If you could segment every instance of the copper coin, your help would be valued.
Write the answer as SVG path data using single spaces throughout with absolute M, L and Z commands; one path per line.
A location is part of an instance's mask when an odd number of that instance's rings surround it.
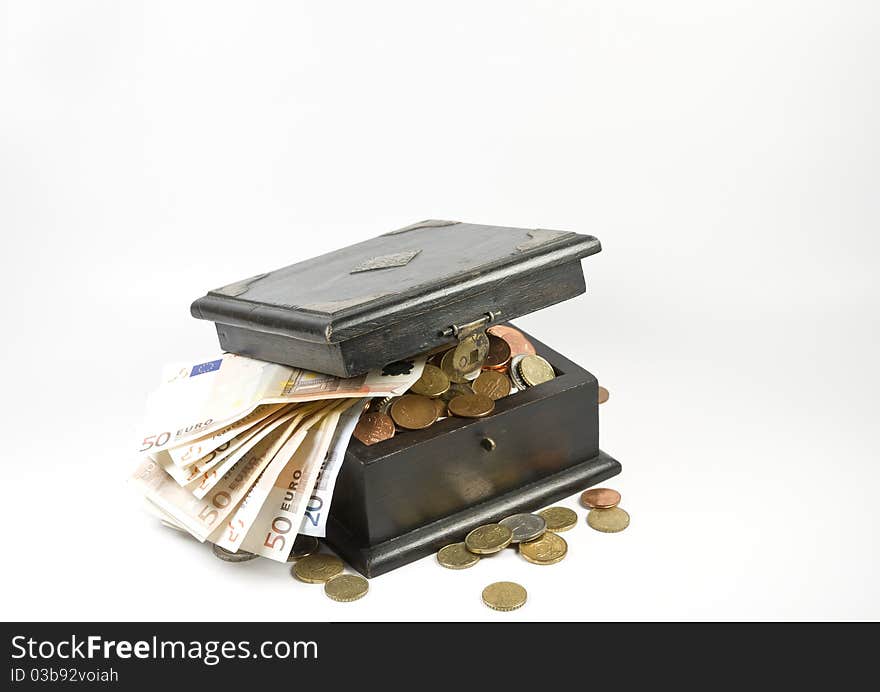
M 437 416 L 435 407 L 432 399 L 420 395 L 406 394 L 394 400 L 390 410 L 391 418 L 399 427 L 410 430 L 415 430 L 427 428 L 435 422 Z
M 608 390 L 600 385 L 598 388 L 598 404 L 602 404 L 608 401 L 610 395 Z
M 580 499 L 583 506 L 590 509 L 608 509 L 617 506 L 621 500 L 621 496 L 619 492 L 615 490 L 607 488 L 593 488 L 583 492 Z
M 489 344 L 489 351 L 482 367 L 494 368 L 507 366 L 511 358 L 511 347 L 505 340 L 500 337 L 493 334 L 488 334 Z
M 494 400 L 487 396 L 480 394 L 458 396 L 451 400 L 448 405 L 449 412 L 457 417 L 476 418 L 483 417 L 489 415 L 494 409 Z
M 394 436 L 395 432 L 394 422 L 387 414 L 376 411 L 368 411 L 361 416 L 359 421 L 354 430 L 353 436 L 365 445 L 369 446 L 390 438 Z
M 487 333 L 500 337 L 510 345 L 511 355 L 529 354 L 533 355 L 537 353 L 534 347 L 519 330 L 505 325 L 496 325 L 487 329 Z
M 478 376 L 471 386 L 476 394 L 482 394 L 489 397 L 494 400 L 500 399 L 509 395 L 511 390 L 511 383 L 507 376 L 499 372 L 491 370 L 486 370 Z

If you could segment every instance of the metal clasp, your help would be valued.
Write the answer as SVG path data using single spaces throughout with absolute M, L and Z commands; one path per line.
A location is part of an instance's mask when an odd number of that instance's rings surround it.
M 470 322 L 460 325 L 454 324 L 441 331 L 440 336 L 446 338 L 453 336 L 461 340 L 474 333 L 482 329 L 496 319 L 500 313 L 489 311 L 479 318 Z

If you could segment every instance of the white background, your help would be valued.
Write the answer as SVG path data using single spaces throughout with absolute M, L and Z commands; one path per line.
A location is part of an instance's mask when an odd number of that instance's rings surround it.
M 0 230 L 2 234 L 2 459 L 0 611 L 5 619 L 489 619 L 878 619 L 878 332 L 880 8 L 874 2 L 620 2 L 88 2 L 22 2 L 0 2 Z M 124 483 L 134 463 L 134 428 L 164 362 L 216 352 L 214 328 L 189 316 L 189 303 L 210 289 L 428 218 L 564 229 L 597 235 L 605 250 L 584 262 L 590 293 L 521 320 L 520 325 L 596 374 L 613 398 L 601 408 L 602 447 L 625 464 L 613 481 L 633 522 L 624 534 L 600 535 L 581 523 L 567 534 L 570 556 L 556 567 L 533 567 L 511 551 L 462 572 L 442 570 L 431 557 L 374 580 L 363 601 L 339 605 L 268 560 L 232 566 L 144 515 Z M 526 608 L 498 614 L 480 605 L 481 588 L 498 579 L 518 580 L 530 591 Z

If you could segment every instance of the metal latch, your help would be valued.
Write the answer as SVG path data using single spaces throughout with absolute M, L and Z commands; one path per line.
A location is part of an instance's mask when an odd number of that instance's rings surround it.
M 460 325 L 454 324 L 441 331 L 440 336 L 446 338 L 453 336 L 461 340 L 474 333 L 481 330 L 496 319 L 500 313 L 498 312 L 489 311 L 479 318 L 470 322 Z

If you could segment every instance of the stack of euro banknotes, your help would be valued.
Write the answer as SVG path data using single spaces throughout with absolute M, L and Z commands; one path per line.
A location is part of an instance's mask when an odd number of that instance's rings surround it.
M 176 364 L 166 368 L 159 387 L 150 396 L 138 439 L 140 460 L 131 481 L 143 496 L 147 509 L 167 525 L 232 552 L 245 551 L 279 561 L 287 561 L 297 534 L 324 537 L 334 486 L 354 428 L 369 398 L 397 396 L 409 389 L 421 375 L 425 359 L 402 361 L 355 378 L 341 378 L 230 354 L 205 362 Z

